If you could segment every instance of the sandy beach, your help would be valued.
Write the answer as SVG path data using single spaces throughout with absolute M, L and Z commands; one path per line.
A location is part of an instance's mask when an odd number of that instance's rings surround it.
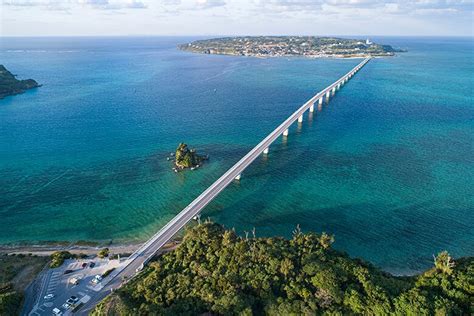
M 75 244 L 65 245 L 56 245 L 52 244 L 38 245 L 14 245 L 10 246 L 6 245 L 0 245 L 0 253 L 15 254 L 23 254 L 27 255 L 30 254 L 40 256 L 48 256 L 57 251 L 67 251 L 73 254 L 95 255 L 102 249 L 106 247 L 109 248 L 110 254 L 120 254 L 124 255 L 132 253 L 142 245 L 138 243 L 132 244 L 101 245 L 79 245 Z M 179 243 L 178 239 L 171 241 L 162 248 L 166 249 L 174 248 Z

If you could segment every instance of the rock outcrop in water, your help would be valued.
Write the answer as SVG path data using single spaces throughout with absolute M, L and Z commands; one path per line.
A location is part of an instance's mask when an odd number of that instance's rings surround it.
M 186 143 L 180 143 L 177 148 L 175 154 L 175 166 L 177 169 L 194 168 L 199 167 L 203 161 L 209 159 L 205 156 L 198 155 L 195 149 L 189 149 Z
M 35 88 L 40 86 L 36 81 L 32 79 L 20 80 L 16 79 L 14 75 L 3 66 L 5 65 L 0 65 L 0 99 L 1 99 L 7 96 L 13 95 L 20 94 L 24 92 L 29 89 Z

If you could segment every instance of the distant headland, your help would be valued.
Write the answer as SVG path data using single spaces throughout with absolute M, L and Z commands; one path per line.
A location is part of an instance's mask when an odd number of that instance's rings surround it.
M 13 95 L 20 94 L 24 92 L 29 89 L 35 88 L 40 86 L 36 81 L 32 79 L 20 80 L 16 79 L 14 75 L 3 66 L 5 65 L 0 65 L 0 99 L 1 99 L 7 96 Z
M 350 58 L 374 56 L 392 56 L 397 52 L 402 52 L 402 50 L 396 49 L 389 45 L 383 45 L 374 43 L 369 40 L 351 39 L 331 37 L 299 36 L 248 36 L 244 37 L 229 37 L 199 40 L 177 46 L 179 49 L 199 53 L 209 54 L 232 55 L 260 57 L 279 57 L 300 56 L 316 58 L 321 57 Z

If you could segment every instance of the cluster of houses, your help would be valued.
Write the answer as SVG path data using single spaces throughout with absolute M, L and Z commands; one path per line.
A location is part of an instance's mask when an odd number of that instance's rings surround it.
M 307 40 L 299 38 L 293 39 L 293 38 L 277 40 L 270 40 L 262 41 L 248 38 L 240 38 L 232 41 L 209 43 L 202 45 L 199 43 L 190 43 L 188 49 L 202 52 L 208 54 L 218 54 L 267 57 L 296 56 L 321 57 L 342 57 L 366 55 L 378 47 L 368 39 L 364 43 L 363 41 L 333 40 L 326 43 L 322 42 L 317 43 Z

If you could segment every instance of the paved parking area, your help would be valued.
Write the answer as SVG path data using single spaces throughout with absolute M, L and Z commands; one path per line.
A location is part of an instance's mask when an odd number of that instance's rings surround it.
M 29 314 L 33 316 L 49 315 L 53 315 L 53 309 L 58 308 L 63 315 L 71 315 L 76 306 L 86 303 L 94 292 L 101 290 L 103 286 L 102 283 L 107 282 L 106 278 L 101 282 L 94 284 L 92 281 L 96 275 L 102 275 L 107 271 L 114 268 L 118 268 L 126 260 L 122 259 L 119 263 L 119 260 L 99 259 L 73 259 L 67 260 L 61 267 L 49 270 L 44 277 L 39 296 L 38 301 L 33 309 Z M 67 309 L 63 305 L 70 296 L 75 296 L 79 299 L 74 305 Z M 55 296 L 50 299 L 43 298 L 50 294 Z M 70 281 L 77 279 L 78 283 L 74 284 Z M 73 271 L 65 275 L 66 270 Z M 89 266 L 94 262 L 94 267 Z M 84 262 L 87 266 L 83 267 Z

